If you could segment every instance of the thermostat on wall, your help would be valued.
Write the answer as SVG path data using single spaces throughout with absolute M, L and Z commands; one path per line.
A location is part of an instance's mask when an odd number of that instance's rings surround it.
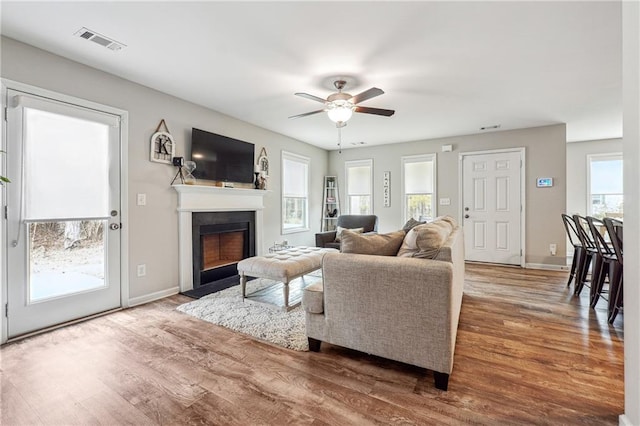
M 537 181 L 537 187 L 541 188 L 548 187 L 552 187 L 553 185 L 553 178 L 538 178 Z

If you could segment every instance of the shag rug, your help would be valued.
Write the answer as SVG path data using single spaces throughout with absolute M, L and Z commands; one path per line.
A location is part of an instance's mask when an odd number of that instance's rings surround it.
M 304 312 L 300 305 L 286 313 L 252 301 L 242 299 L 239 286 L 234 286 L 178 306 L 177 310 L 214 324 L 222 326 L 283 347 L 299 351 L 309 351 L 306 334 Z M 255 279 L 247 283 L 247 295 L 274 283 L 274 281 L 263 279 Z

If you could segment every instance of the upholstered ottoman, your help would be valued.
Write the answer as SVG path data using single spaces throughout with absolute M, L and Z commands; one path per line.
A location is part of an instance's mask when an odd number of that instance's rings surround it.
M 300 246 L 260 256 L 253 257 L 241 260 L 237 266 L 240 277 L 241 289 L 243 298 L 247 298 L 246 289 L 247 276 L 271 279 L 283 283 L 284 310 L 288 310 L 296 306 L 289 306 L 289 282 L 296 278 L 303 276 L 321 268 L 324 255 L 331 252 L 339 252 L 335 249 Z

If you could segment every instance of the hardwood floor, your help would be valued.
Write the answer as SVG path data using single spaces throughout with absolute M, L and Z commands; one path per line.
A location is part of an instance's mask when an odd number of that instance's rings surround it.
M 572 289 L 566 288 L 567 273 L 474 265 L 468 267 L 453 370 L 446 393 L 434 388 L 432 372 L 323 343 L 321 353 L 297 352 L 276 347 L 177 312 L 174 307 L 190 299 L 178 295 L 3 346 L 1 354 L 2 425 L 239 424 L 310 424 L 314 425 L 411 424 L 618 424 L 617 416 L 623 412 L 623 348 L 622 315 L 612 327 L 607 324 L 605 301 L 601 301 L 595 311 L 589 308 L 587 288 L 581 298 L 572 297 Z

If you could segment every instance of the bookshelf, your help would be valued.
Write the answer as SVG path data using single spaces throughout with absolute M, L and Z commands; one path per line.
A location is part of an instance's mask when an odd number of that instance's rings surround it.
M 323 202 L 322 223 L 321 228 L 323 232 L 335 230 L 338 216 L 340 215 L 339 198 L 338 184 L 336 176 L 325 176 L 324 179 Z

